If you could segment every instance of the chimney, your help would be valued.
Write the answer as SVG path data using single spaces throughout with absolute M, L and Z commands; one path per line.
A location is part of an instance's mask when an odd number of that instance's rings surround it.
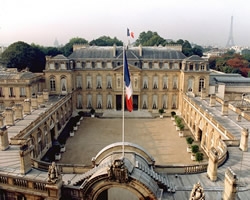
M 4 117 L 2 113 L 0 113 L 0 126 L 1 128 L 4 124 Z
M 5 109 L 5 121 L 7 126 L 11 126 L 14 125 L 14 112 L 12 108 L 8 107 Z
M 31 105 L 32 109 L 37 109 L 38 107 L 38 105 L 37 98 L 34 94 L 31 99 Z
M 8 135 L 8 131 L 6 127 L 7 126 L 2 126 L 0 129 L 0 142 L 1 140 L 0 145 L 0 150 L 1 150 L 3 151 L 8 149 L 9 147 Z
M 246 152 L 247 150 L 248 152 L 248 138 L 249 134 L 248 129 L 244 128 L 243 128 L 241 132 L 240 148 L 241 150 Z
M 24 114 L 30 114 L 31 112 L 31 104 L 30 99 L 25 99 L 24 102 Z
M 116 44 L 114 44 L 113 47 L 113 57 L 116 57 Z
M 142 57 L 142 45 L 140 43 L 139 48 L 139 56 Z
M 216 105 L 216 95 L 215 94 L 211 94 L 210 97 L 210 106 L 213 107 Z
M 21 166 L 20 170 L 23 175 L 29 172 L 32 168 L 30 153 L 31 150 L 27 144 L 23 144 L 20 148 L 19 155 L 20 153 Z
M 43 99 L 46 103 L 47 101 L 48 103 L 49 97 L 48 89 L 44 89 L 43 92 Z
M 38 105 L 39 105 L 43 104 L 44 100 L 43 97 L 43 93 L 42 92 L 38 92 L 37 95 L 37 101 Z
M 21 104 L 16 104 L 15 107 L 15 116 L 16 120 L 20 120 L 23 119 L 23 105 Z
M 228 114 L 228 105 L 229 105 L 228 101 L 224 101 L 222 104 L 222 113 L 220 113 L 224 116 L 227 116 Z

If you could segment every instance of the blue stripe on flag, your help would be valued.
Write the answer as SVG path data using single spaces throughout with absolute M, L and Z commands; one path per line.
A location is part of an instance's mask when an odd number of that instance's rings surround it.
M 130 77 L 129 73 L 127 60 L 126 51 L 125 51 L 124 55 L 125 53 L 124 58 L 124 72 L 125 70 L 124 74 L 124 78 L 126 87 L 129 87 L 130 83 Z

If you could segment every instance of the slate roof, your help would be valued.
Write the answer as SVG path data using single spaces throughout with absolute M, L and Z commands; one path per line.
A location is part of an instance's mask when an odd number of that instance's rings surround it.
M 226 85 L 245 86 L 249 86 L 250 84 L 250 78 L 247 78 L 243 77 L 239 74 L 221 74 L 211 73 L 210 76 L 210 85 L 215 85 L 219 83 L 225 83 Z
M 205 61 L 205 60 L 197 55 L 193 55 L 185 59 L 187 61 Z
M 184 54 L 182 52 L 168 49 L 164 47 L 142 47 L 142 57 L 139 56 L 139 47 L 131 47 L 127 52 L 127 58 L 130 59 L 180 59 L 184 59 L 186 58 Z M 85 48 L 79 49 L 73 52 L 69 57 L 69 59 L 114 59 L 113 54 L 113 47 L 103 47 L 91 46 Z M 123 51 L 123 47 L 116 47 L 116 59 L 122 59 Z
M 51 59 L 65 60 L 70 60 L 68 58 L 61 54 L 59 54 L 55 56 Z
M 29 79 L 33 78 L 37 76 L 35 73 L 29 72 L 15 72 L 11 71 L 13 72 L 7 71 L 0 71 L 0 79 L 4 80 L 9 79 Z

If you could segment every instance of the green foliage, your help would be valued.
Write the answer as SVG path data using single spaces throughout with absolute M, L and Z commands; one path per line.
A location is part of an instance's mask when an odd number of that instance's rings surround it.
M 120 40 L 118 40 L 115 36 L 112 40 L 112 38 L 108 36 L 102 36 L 97 39 L 93 40 L 89 43 L 90 45 L 101 46 L 113 46 L 115 44 L 118 46 L 123 46 L 123 42 Z
M 191 145 L 193 142 L 194 141 L 192 137 L 187 137 L 186 140 L 187 144 Z
M 195 160 L 199 162 L 201 162 L 202 161 L 204 156 L 203 153 L 199 152 L 198 151 L 195 155 Z
M 200 56 L 201 58 L 203 56 L 203 52 L 202 47 L 198 46 L 195 46 L 192 50 L 193 54 L 196 55 Z
M 164 113 L 164 109 L 162 107 L 160 110 L 159 108 L 159 113 L 162 115 Z
M 248 73 L 248 77 L 250 77 L 250 70 Z
M 73 45 L 76 44 L 88 44 L 88 41 L 83 38 L 76 37 L 76 38 L 69 39 L 71 40 L 66 44 L 65 45 L 61 50 L 65 56 L 69 56 L 73 51 Z
M 166 45 L 166 40 L 160 36 L 159 36 L 157 32 L 147 31 L 148 32 L 144 32 L 140 33 L 139 37 L 136 41 L 136 46 L 139 46 L 141 44 L 143 46 L 147 46 L 164 45 L 162 46 Z
M 182 121 L 181 118 L 176 115 L 175 118 L 175 120 L 178 127 L 180 125 Z
M 185 127 L 184 124 L 180 123 L 178 126 L 180 129 L 180 131 L 183 131 Z
M 171 115 L 173 118 L 176 114 L 176 112 L 172 111 L 171 114 Z
M 197 145 L 192 145 L 191 148 L 193 154 L 194 152 L 194 154 L 198 152 L 199 150 L 199 146 Z
M 8 68 L 17 68 L 19 71 L 26 68 L 33 72 L 42 72 L 42 71 L 45 67 L 45 58 L 44 54 L 39 48 L 30 46 L 30 45 L 24 42 L 19 41 L 12 44 L 3 52 L 2 57 L 2 61 L 7 67 Z

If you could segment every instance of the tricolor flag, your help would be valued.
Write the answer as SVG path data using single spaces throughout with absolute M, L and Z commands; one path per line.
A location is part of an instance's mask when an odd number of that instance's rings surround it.
M 126 102 L 127 108 L 129 111 L 130 113 L 133 109 L 132 96 L 133 91 L 132 89 L 132 85 L 130 79 L 129 71 L 128 66 L 126 54 L 126 51 L 124 50 L 125 51 L 124 54 L 124 78 L 126 90 Z
M 135 33 L 131 32 L 130 31 L 127 27 L 127 34 L 128 38 L 130 35 L 133 39 L 134 38 L 134 34 Z

